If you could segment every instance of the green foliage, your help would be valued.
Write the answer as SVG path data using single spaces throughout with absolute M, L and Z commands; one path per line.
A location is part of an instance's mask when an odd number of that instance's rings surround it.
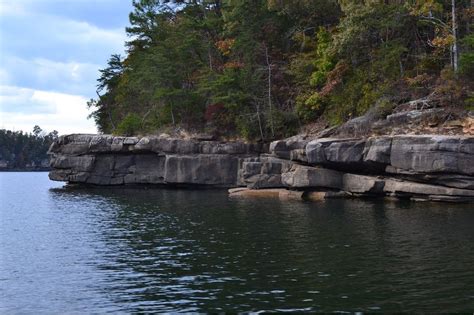
M 465 109 L 470 111 L 474 111 L 474 92 L 471 92 L 465 100 Z
M 313 120 L 319 116 L 325 109 L 327 100 L 323 97 L 317 92 L 305 94 L 300 94 L 296 101 L 296 111 L 299 116 L 306 122 Z
M 333 57 L 330 51 L 331 43 L 331 38 L 330 34 L 326 29 L 321 27 L 317 34 L 317 38 L 316 59 L 314 62 L 315 67 L 315 71 L 311 74 L 310 81 L 310 85 L 316 87 L 320 86 L 325 83 L 327 78 L 327 74 L 332 70 L 334 66 Z
M 130 37 L 125 58 L 113 54 L 98 78 L 98 98 L 87 103 L 94 110 L 91 115 L 100 131 L 129 134 L 153 132 L 161 128 L 180 126 L 197 130 L 208 130 L 223 136 L 238 136 L 266 141 L 295 132 L 300 122 L 305 123 L 324 118 L 335 124 L 364 113 L 386 98 L 405 100 L 424 96 L 437 90 L 451 103 L 463 103 L 468 94 L 465 87 L 472 83 L 474 70 L 474 37 L 469 32 L 469 1 L 463 0 L 457 1 L 458 34 L 460 55 L 460 73 L 463 80 L 442 78 L 441 74 L 444 68 L 451 63 L 450 49 L 455 39 L 450 26 L 451 2 L 438 0 L 397 1 L 313 0 L 238 0 L 175 1 L 172 6 L 169 1 L 153 0 L 134 0 L 128 30 Z M 457 85 L 462 85 L 451 94 L 448 89 Z
M 463 46 L 464 49 L 460 55 L 460 72 L 471 79 L 474 79 L 474 34 L 470 34 L 465 37 L 462 42 Z
M 13 131 L 2 129 L 0 129 L 0 168 L 13 169 L 30 169 L 47 168 L 49 165 L 49 160 L 47 152 L 52 142 L 58 138 L 58 132 L 54 131 L 49 133 L 44 132 L 38 125 L 35 125 L 33 129 L 33 133 L 24 133 L 21 131 Z
M 273 112 L 273 117 L 275 128 L 278 132 L 276 135 L 276 138 L 283 138 L 288 137 L 294 135 L 298 132 L 299 124 L 298 116 L 294 113 L 289 113 L 282 111 L 278 110 Z
M 137 132 L 141 130 L 141 126 L 142 124 L 140 118 L 137 114 L 131 113 L 129 113 L 119 124 L 116 129 L 116 133 L 120 135 L 129 136 L 136 134 Z

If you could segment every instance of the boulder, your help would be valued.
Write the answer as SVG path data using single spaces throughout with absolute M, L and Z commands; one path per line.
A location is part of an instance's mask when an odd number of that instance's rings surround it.
M 124 138 L 122 137 L 115 137 L 112 139 L 112 143 L 110 147 L 111 151 L 115 152 L 119 152 L 123 150 L 124 148 Z
M 399 169 L 389 165 L 387 166 L 385 171 L 390 174 L 394 174 L 399 178 L 406 180 L 418 182 L 422 182 L 444 186 L 456 188 L 469 189 L 474 189 L 474 176 L 463 175 L 455 174 L 431 173 L 420 173 L 408 170 Z
M 383 191 L 387 193 L 398 195 L 431 195 L 454 196 L 474 198 L 474 190 L 461 189 L 418 183 L 394 179 L 386 179 Z
M 308 161 L 305 149 L 295 149 L 290 151 L 290 160 L 293 161 L 307 163 Z
M 372 164 L 384 166 L 390 164 L 390 158 L 392 139 L 391 137 L 372 137 L 367 140 L 364 147 L 363 154 L 363 161 L 368 164 L 372 163 Z
M 443 109 L 439 108 L 432 108 L 428 109 L 417 109 L 395 113 L 387 116 L 386 121 L 389 125 L 394 126 L 402 126 L 408 123 L 414 123 L 422 121 L 428 119 L 426 118 L 434 117 L 438 114 L 443 112 Z
M 323 139 L 319 139 L 311 141 L 306 145 L 305 149 L 308 163 L 310 164 L 317 165 L 321 165 L 326 163 L 327 161 L 325 154 L 325 148 L 335 141 L 339 141 L 336 139 L 327 138 Z
M 123 144 L 126 145 L 134 145 L 138 143 L 139 142 L 139 138 L 135 137 L 125 137 L 123 140 Z
M 365 144 L 365 140 L 357 139 L 336 139 L 328 138 L 326 139 L 319 139 L 311 141 L 307 144 L 305 149 L 308 163 L 312 165 L 321 165 L 338 169 L 348 169 L 360 167 L 363 161 L 363 156 Z
M 450 187 L 457 188 L 474 190 L 474 176 L 466 176 L 453 174 L 451 175 L 443 175 L 445 174 L 437 175 L 427 174 L 423 174 L 419 176 L 418 175 L 417 179 L 433 184 Z
M 397 136 L 393 138 L 392 143 L 390 159 L 390 165 L 398 169 L 413 171 L 419 173 L 453 173 L 469 175 L 474 175 L 474 138 L 467 138 L 456 136 L 437 136 L 428 135 L 424 136 Z
M 311 167 L 298 165 L 294 165 L 289 172 L 283 173 L 281 177 L 283 185 L 293 188 L 302 188 L 321 187 L 337 189 L 342 189 L 342 173 L 338 172 L 338 171 L 322 168 Z
M 271 154 L 275 156 L 280 158 L 289 160 L 291 157 L 291 151 L 296 150 L 303 150 L 308 142 L 307 140 L 302 139 L 295 137 L 289 139 L 273 141 L 270 145 L 269 150 Z
M 352 141 L 340 141 L 331 143 L 324 151 L 327 162 L 322 164 L 336 165 L 344 169 L 349 169 L 356 168 L 362 166 L 364 149 L 365 145 L 365 140 L 356 140 Z
M 115 138 L 114 136 L 108 135 L 95 135 L 90 138 L 89 143 L 89 148 L 88 152 L 91 153 L 101 153 L 112 152 L 112 144 Z
M 269 156 L 264 156 L 258 159 L 252 158 L 244 159 L 242 162 L 238 173 L 239 177 L 238 183 L 255 189 L 264 188 L 274 188 L 283 187 L 281 180 L 281 174 L 288 171 L 292 164 L 288 161 Z
M 360 194 L 382 194 L 384 193 L 383 189 L 385 184 L 384 180 L 376 177 L 351 174 L 343 174 L 343 190 L 347 192 L 355 193 Z
M 130 147 L 130 150 L 133 151 L 152 151 L 152 145 L 151 141 L 149 137 L 142 137 L 134 146 Z
M 258 174 L 250 177 L 245 180 L 245 182 L 248 188 L 254 189 L 269 188 L 277 188 L 284 187 L 281 180 L 281 175 L 277 174 Z

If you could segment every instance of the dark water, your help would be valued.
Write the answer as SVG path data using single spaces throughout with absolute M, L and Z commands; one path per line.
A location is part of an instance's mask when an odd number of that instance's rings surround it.
M 0 173 L 0 313 L 82 313 L 170 311 L 263 311 L 267 310 L 320 311 L 390 311 L 457 312 L 474 310 L 474 209 L 467 205 L 416 203 L 411 204 L 337 200 L 323 203 L 283 202 L 275 200 L 230 200 L 225 191 L 205 191 L 142 189 L 115 189 L 75 190 L 60 188 L 62 184 L 50 182 L 46 173 Z

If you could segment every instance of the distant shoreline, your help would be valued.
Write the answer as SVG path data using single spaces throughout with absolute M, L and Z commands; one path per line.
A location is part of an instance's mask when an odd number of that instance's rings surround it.
M 50 168 L 10 168 L 12 169 L 6 168 L 0 168 L 0 172 L 48 172 L 52 169 Z

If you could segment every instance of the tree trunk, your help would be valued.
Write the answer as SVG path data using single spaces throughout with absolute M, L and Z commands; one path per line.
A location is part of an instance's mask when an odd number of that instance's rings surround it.
M 259 126 L 260 136 L 261 134 L 261 140 L 264 141 L 264 136 L 262 126 L 260 115 L 260 113 L 259 106 L 257 102 L 255 102 L 256 109 L 257 113 L 257 118 Z
M 172 124 L 175 125 L 175 119 L 173 109 L 173 105 L 171 105 L 171 112 Z
M 456 7 L 455 0 L 452 0 L 452 32 L 454 39 L 454 41 L 452 47 L 452 60 L 454 72 L 457 73 L 458 71 L 458 55 L 457 36 L 457 32 L 456 11 Z
M 209 65 L 210 70 L 213 71 L 213 67 L 212 58 L 211 49 L 212 48 L 208 47 L 208 51 Z M 208 39 L 210 43 L 210 41 L 212 40 Z
M 270 115 L 270 124 L 272 135 L 273 138 L 275 135 L 274 131 L 273 116 L 273 109 L 271 97 L 271 89 L 272 71 L 271 66 L 269 59 L 268 48 L 265 44 L 265 50 L 267 67 L 268 71 L 268 89 L 267 94 L 269 107 Z

